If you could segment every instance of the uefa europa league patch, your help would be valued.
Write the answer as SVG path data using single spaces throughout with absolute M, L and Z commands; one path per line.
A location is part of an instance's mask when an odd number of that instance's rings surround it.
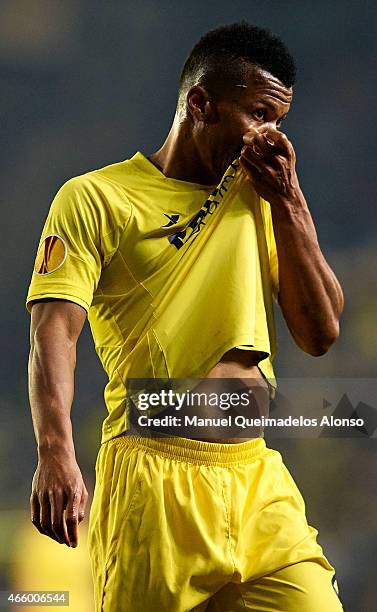
M 41 275 L 49 274 L 55 271 L 63 265 L 67 256 L 67 247 L 65 242 L 58 234 L 52 234 L 45 237 L 45 238 L 41 244 L 36 257 L 34 268 L 34 272 Z

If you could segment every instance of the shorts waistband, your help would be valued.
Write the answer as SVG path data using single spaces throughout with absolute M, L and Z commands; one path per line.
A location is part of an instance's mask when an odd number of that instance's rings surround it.
M 122 435 L 112 439 L 105 443 L 138 448 L 172 459 L 191 462 L 196 464 L 226 466 L 245 464 L 250 462 L 263 454 L 266 449 L 266 444 L 264 438 L 256 438 L 245 442 L 235 443 L 227 443 L 207 442 L 193 439 L 173 437 L 171 438 L 148 438 L 137 436 Z

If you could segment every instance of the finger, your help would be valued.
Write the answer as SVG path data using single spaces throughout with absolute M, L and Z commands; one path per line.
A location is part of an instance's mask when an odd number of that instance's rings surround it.
M 261 171 L 265 168 L 266 164 L 265 160 L 262 157 L 259 153 L 249 146 L 245 146 L 241 151 L 240 158 L 243 158 L 256 167 Z
M 81 496 L 81 499 L 79 507 L 78 516 L 78 523 L 81 523 L 85 516 L 85 511 L 88 498 L 88 494 L 85 488 Z
M 240 161 L 241 167 L 243 168 L 247 175 L 251 180 L 253 184 L 257 184 L 261 183 L 263 179 L 263 175 L 260 169 L 252 162 L 242 157 L 241 156 Z
M 244 135 L 243 137 L 249 139 L 259 134 L 261 134 L 271 129 L 269 126 L 265 125 L 258 127 L 250 127 Z
M 38 496 L 34 491 L 31 495 L 30 500 L 31 517 L 31 521 L 36 528 L 41 534 L 46 535 L 41 526 L 40 521 L 40 506 Z
M 272 163 L 277 152 L 277 148 L 268 143 L 264 135 L 259 133 L 250 143 L 246 145 L 253 153 L 268 162 Z
M 272 150 L 273 150 L 275 155 L 279 154 L 283 154 L 284 157 L 294 156 L 294 150 L 292 144 L 284 133 L 277 130 L 271 130 L 271 129 L 264 133 L 262 137 L 270 148 Z
M 250 127 L 247 132 L 243 135 L 243 139 L 244 141 L 248 140 L 249 141 L 253 139 L 259 132 L 260 128 Z
M 64 520 L 64 496 L 62 491 L 52 491 L 49 496 L 51 509 L 51 527 L 57 541 L 62 544 L 66 543 L 68 547 L 70 544 L 66 527 Z
M 65 520 L 69 541 L 71 547 L 76 547 L 78 542 L 78 510 L 80 502 L 78 491 L 77 490 L 71 492 L 68 496 L 67 504 L 65 512 Z
M 285 157 L 293 153 L 293 147 L 285 134 L 274 129 L 268 128 L 261 132 L 260 132 L 253 137 L 251 136 L 245 135 L 244 140 L 245 144 L 250 146 L 254 149 L 260 151 L 260 153 L 266 156 L 271 156 L 283 153 Z
M 272 127 L 268 125 L 265 125 L 253 130 L 250 130 L 244 134 L 244 140 L 251 140 L 256 137 L 264 137 L 271 141 L 276 142 L 281 140 L 288 139 L 285 133 L 278 129 Z
M 266 134 L 269 128 L 265 127 L 257 130 L 252 131 L 248 131 L 243 137 L 243 140 L 246 145 L 251 145 L 255 142 L 259 140 L 262 144 L 263 143 L 263 139 Z
M 263 157 L 254 151 L 249 147 L 245 147 L 241 152 L 240 160 L 243 159 L 256 169 L 266 178 L 272 175 L 276 170 L 280 170 L 280 166 L 276 159 L 270 160 Z
M 267 174 L 272 176 L 274 172 L 281 172 L 282 167 L 287 164 L 287 159 L 279 154 L 269 156 L 256 152 L 251 146 L 246 146 L 242 149 L 241 154 L 244 158 L 255 166 L 262 172 L 267 175 Z
M 52 531 L 51 522 L 51 511 L 49 499 L 48 494 L 45 492 L 39 500 L 40 506 L 40 524 L 44 534 L 54 539 L 56 539 Z

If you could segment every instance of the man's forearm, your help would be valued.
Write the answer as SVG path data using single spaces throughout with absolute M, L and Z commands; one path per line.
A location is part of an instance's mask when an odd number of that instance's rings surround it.
M 50 335 L 42 330 L 35 333 L 32 339 L 29 361 L 29 396 L 34 429 L 39 452 L 58 447 L 74 454 L 74 450 L 70 415 L 74 388 L 74 371 L 76 359 L 76 350 L 75 343 L 55 332 L 52 343 Z
M 252 182 L 255 190 L 261 197 L 270 202 L 279 263 L 279 303 L 288 326 L 297 344 L 305 351 L 313 355 L 322 355 L 339 335 L 339 319 L 343 306 L 343 294 L 337 279 L 322 255 L 318 242 L 314 225 L 304 197 L 300 188 L 295 166 L 296 158 L 293 147 L 285 134 L 280 131 L 265 126 L 259 129 L 250 129 L 243 137 L 245 145 L 241 152 L 240 162 L 243 169 Z
M 320 249 L 313 220 L 301 191 L 294 200 L 286 201 L 282 198 L 272 204 L 271 209 L 279 263 L 279 303 L 288 326 L 297 344 L 305 351 L 313 355 L 320 355 L 327 351 L 339 334 L 339 318 L 343 308 L 343 296 L 341 288 L 333 272 L 327 263 Z

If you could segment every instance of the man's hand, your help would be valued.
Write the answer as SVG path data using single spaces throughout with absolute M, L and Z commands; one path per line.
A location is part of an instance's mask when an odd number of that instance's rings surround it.
M 43 456 L 39 456 L 38 466 L 34 475 L 30 500 L 31 512 L 31 520 L 39 532 L 50 537 L 60 543 L 72 547 L 76 547 L 78 543 L 78 526 L 84 518 L 88 494 L 79 468 L 74 457 L 65 451 L 48 450 Z
M 245 134 L 243 138 L 245 145 L 241 152 L 240 163 L 245 172 L 252 182 L 255 190 L 261 197 L 273 204 L 278 200 L 284 199 L 291 202 L 301 192 L 295 168 L 296 156 L 292 145 L 285 134 L 275 129 L 266 126 L 259 129 L 252 129 Z

